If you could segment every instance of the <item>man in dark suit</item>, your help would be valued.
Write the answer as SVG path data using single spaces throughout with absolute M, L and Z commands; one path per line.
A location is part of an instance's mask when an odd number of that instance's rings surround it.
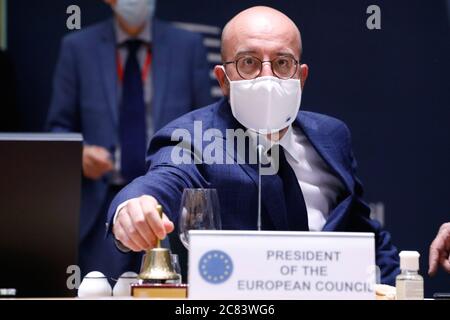
M 53 95 L 47 125 L 52 132 L 81 132 L 84 138 L 82 195 L 80 229 L 80 264 L 83 275 L 92 270 L 102 271 L 107 277 L 118 277 L 123 272 L 129 270 L 130 258 L 110 248 L 111 237 L 104 239 L 105 234 L 106 212 L 111 200 L 123 186 L 145 172 L 145 154 L 148 142 L 155 131 L 174 119 L 198 107 L 211 103 L 209 72 L 201 36 L 177 28 L 152 16 L 156 1 L 146 0 L 105 0 L 113 9 L 115 18 L 97 24 L 67 36 L 63 39 L 54 77 Z
M 299 112 L 301 93 L 308 75 L 308 66 L 300 63 L 302 46 L 300 32 L 293 22 L 279 11 L 266 7 L 254 7 L 240 13 L 227 24 L 222 33 L 222 51 L 223 65 L 215 66 L 215 74 L 226 98 L 212 105 L 190 113 L 172 122 L 157 133 L 151 143 L 147 158 L 149 169 L 146 175 L 138 178 L 121 191 L 113 201 L 109 213 L 110 230 L 121 244 L 135 252 L 153 247 L 157 238 L 163 238 L 174 229 L 174 224 L 178 219 L 180 200 L 184 188 L 217 188 L 220 201 L 221 217 L 223 229 L 239 229 L 335 231 L 374 232 L 376 244 L 376 259 L 382 283 L 393 284 L 398 271 L 398 254 L 390 239 L 390 235 L 369 217 L 370 210 L 362 199 L 362 185 L 355 175 L 356 163 L 352 153 L 350 132 L 343 122 L 327 116 L 305 111 Z M 261 178 L 262 194 L 261 219 L 258 214 L 258 170 L 263 171 L 252 159 L 252 150 L 260 150 L 260 162 L 273 164 L 274 172 L 265 169 Z M 156 204 L 161 204 L 166 215 L 159 219 Z M 247 142 L 236 147 L 235 139 Z

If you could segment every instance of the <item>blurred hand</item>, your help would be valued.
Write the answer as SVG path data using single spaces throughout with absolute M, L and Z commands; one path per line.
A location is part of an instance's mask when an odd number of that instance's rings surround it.
M 164 239 L 166 235 L 174 230 L 174 225 L 164 213 L 162 220 L 156 207 L 158 204 L 157 200 L 151 196 L 145 195 L 140 197 L 129 200 L 125 207 L 118 212 L 116 220 L 113 226 L 113 232 L 116 238 L 126 247 L 136 252 L 146 250 L 155 247 L 157 239 Z
M 429 275 L 432 276 L 436 273 L 439 265 L 446 271 L 450 274 L 450 223 L 446 223 L 441 226 L 439 231 L 436 237 L 432 243 L 430 247 L 429 258 Z
M 102 147 L 93 145 L 84 145 L 83 148 L 82 162 L 83 172 L 84 176 L 91 179 L 97 179 L 101 177 L 106 173 L 113 169 L 113 164 L 111 155 L 108 150 Z

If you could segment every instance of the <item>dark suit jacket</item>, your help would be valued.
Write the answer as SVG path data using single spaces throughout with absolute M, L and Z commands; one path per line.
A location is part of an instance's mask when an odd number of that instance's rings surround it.
M 102 146 L 112 151 L 118 143 L 118 112 L 119 108 L 118 81 L 116 62 L 116 41 L 113 20 L 110 19 L 66 36 L 62 42 L 59 59 L 55 70 L 52 99 L 47 122 L 48 129 L 54 132 L 82 132 L 85 143 Z M 152 115 L 156 131 L 172 120 L 198 107 L 211 103 L 209 71 L 206 59 L 206 53 L 200 35 L 182 30 L 155 18 L 152 27 L 152 68 L 151 73 L 153 88 Z M 96 216 L 102 206 L 107 190 L 109 177 L 108 175 L 97 181 L 83 179 L 80 230 L 81 241 L 91 229 L 95 222 Z
M 223 229 L 240 229 L 249 230 L 256 229 L 257 213 L 257 166 L 249 164 L 238 164 L 235 157 L 233 164 L 187 164 L 175 165 L 171 159 L 171 154 L 178 142 L 171 139 L 174 129 L 184 128 L 194 137 L 194 121 L 201 121 L 203 130 L 215 128 L 218 140 L 226 136 L 225 130 L 240 128 L 239 123 L 233 118 L 228 102 L 224 99 L 216 103 L 188 114 L 170 123 L 156 134 L 151 143 L 147 160 L 150 167 L 146 175 L 138 178 L 122 190 L 112 202 L 108 218 L 111 225 L 117 206 L 126 200 L 146 194 L 154 196 L 162 205 L 166 213 L 174 220 L 176 225 L 181 196 L 184 188 L 217 188 L 220 200 Z M 381 279 L 383 283 L 393 284 L 398 270 L 398 254 L 396 249 L 391 243 L 389 234 L 381 229 L 379 223 L 369 218 L 369 209 L 362 199 L 362 185 L 355 175 L 356 163 L 352 153 L 350 132 L 343 122 L 328 116 L 301 111 L 293 125 L 301 128 L 320 155 L 346 188 L 340 195 L 322 231 L 343 231 L 374 232 L 376 240 L 376 261 L 381 270 Z M 287 215 L 281 179 L 275 175 L 264 177 L 262 187 L 262 205 L 263 215 L 270 217 L 276 230 L 291 230 L 286 220 Z

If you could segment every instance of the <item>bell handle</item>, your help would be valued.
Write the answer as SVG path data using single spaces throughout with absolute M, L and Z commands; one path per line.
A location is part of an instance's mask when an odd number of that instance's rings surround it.
M 162 220 L 163 216 L 163 211 L 162 206 L 158 204 L 156 207 L 157 210 L 159 214 L 159 216 Z M 157 238 L 156 248 L 160 248 L 161 246 L 161 242 L 159 238 Z

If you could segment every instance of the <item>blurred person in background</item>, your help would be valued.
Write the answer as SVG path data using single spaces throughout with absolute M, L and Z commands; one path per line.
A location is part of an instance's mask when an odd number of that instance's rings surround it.
M 113 237 L 107 236 L 106 213 L 111 200 L 123 187 L 137 177 L 145 173 L 145 154 L 149 141 L 155 132 L 172 120 L 198 107 L 211 103 L 209 72 L 206 57 L 206 52 L 200 35 L 179 29 L 154 17 L 156 0 L 103 0 L 111 7 L 114 14 L 113 18 L 68 35 L 62 41 L 59 58 L 54 76 L 52 100 L 47 121 L 48 130 L 55 132 L 82 132 L 84 140 L 82 163 L 83 170 L 79 259 L 82 275 L 94 270 L 103 272 L 107 277 L 118 277 L 140 258 L 139 254 L 133 257 L 123 254 L 112 245 Z

